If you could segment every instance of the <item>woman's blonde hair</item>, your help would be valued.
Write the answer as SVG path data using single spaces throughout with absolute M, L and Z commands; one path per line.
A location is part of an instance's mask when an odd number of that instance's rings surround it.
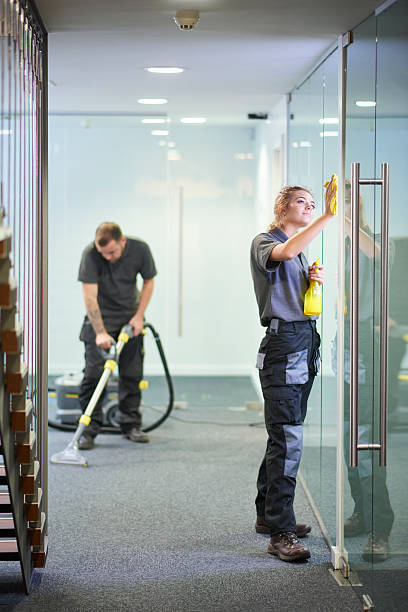
M 281 189 L 275 200 L 274 211 L 274 221 L 269 225 L 268 232 L 275 228 L 282 228 L 284 224 L 285 219 L 288 206 L 292 197 L 295 192 L 300 191 L 305 191 L 311 194 L 311 193 L 307 188 L 300 186 L 286 186 Z

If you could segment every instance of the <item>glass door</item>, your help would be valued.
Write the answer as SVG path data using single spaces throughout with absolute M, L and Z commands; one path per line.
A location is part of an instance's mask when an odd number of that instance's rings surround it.
M 389 534 L 387 559 L 382 560 L 381 550 L 378 555 L 375 540 L 372 549 L 372 597 L 377 609 L 389 610 L 390 598 L 395 609 L 405 609 L 408 599 L 408 467 L 408 363 L 407 358 L 408 334 L 408 227 L 406 178 L 408 139 L 408 81 L 407 76 L 408 54 L 408 0 L 400 0 L 377 16 L 376 172 L 378 177 L 381 162 L 387 161 L 390 166 L 389 209 L 389 253 L 388 340 L 387 377 L 388 431 L 386 455 L 386 485 L 389 495 L 388 503 L 384 484 L 385 474 L 376 471 L 373 483 L 373 515 L 374 531 L 382 534 L 382 525 Z
M 331 546 L 336 540 L 336 514 L 333 510 L 333 501 L 336 495 L 336 430 L 337 415 L 335 366 L 332 362 L 332 347 L 335 342 L 337 327 L 336 298 L 337 292 L 337 280 L 336 276 L 338 255 L 337 224 L 332 222 L 325 230 L 323 236 L 318 236 L 308 247 L 307 256 L 310 263 L 320 258 L 325 267 L 325 279 L 323 293 L 323 310 L 318 322 L 318 329 L 322 339 L 321 350 L 322 357 L 320 374 L 316 378 L 309 399 L 303 439 L 303 451 L 300 477 L 319 511 L 321 525 L 326 541 Z M 321 214 L 324 200 L 324 183 L 333 174 L 338 172 L 337 64 L 338 60 L 336 48 L 303 83 L 292 92 L 290 106 L 289 153 L 288 182 L 293 185 L 303 185 L 312 191 L 319 206 L 317 214 Z
M 357 590 L 368 610 L 371 601 L 375 610 L 405 610 L 408 592 L 408 473 L 406 468 L 408 456 L 408 378 L 407 373 L 408 309 L 408 221 L 405 184 L 408 137 L 408 85 L 406 75 L 408 40 L 408 1 L 400 0 L 366 21 L 353 32 L 353 41 L 347 50 L 346 154 L 345 223 L 346 230 L 345 387 L 345 455 L 348 477 L 345 487 L 345 543 L 351 568 L 357 572 L 361 585 Z M 387 172 L 389 166 L 389 201 Z

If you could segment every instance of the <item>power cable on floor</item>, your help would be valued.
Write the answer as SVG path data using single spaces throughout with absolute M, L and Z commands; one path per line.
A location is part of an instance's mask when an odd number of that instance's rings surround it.
M 201 424 L 205 424 L 227 426 L 242 426 L 255 427 L 261 425 L 265 425 L 264 421 L 253 422 L 249 423 L 235 422 L 228 422 L 208 420 L 196 420 L 184 419 L 173 414 L 169 416 L 169 419 L 173 419 L 184 423 Z M 156 411 L 161 411 L 158 407 L 153 406 L 149 406 L 149 408 Z

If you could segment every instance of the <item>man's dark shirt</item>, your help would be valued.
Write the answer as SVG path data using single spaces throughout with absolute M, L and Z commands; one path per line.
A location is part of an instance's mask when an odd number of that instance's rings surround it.
M 111 263 L 105 259 L 97 250 L 94 243 L 89 244 L 83 251 L 78 276 L 79 281 L 85 283 L 96 283 L 98 287 L 98 303 L 105 326 L 108 330 L 118 330 L 131 319 L 137 310 L 139 299 L 139 292 L 137 288 L 137 277 L 139 273 L 144 280 L 150 280 L 157 274 L 153 258 L 148 245 L 141 240 L 127 237 L 126 243 L 123 254 L 117 262 Z

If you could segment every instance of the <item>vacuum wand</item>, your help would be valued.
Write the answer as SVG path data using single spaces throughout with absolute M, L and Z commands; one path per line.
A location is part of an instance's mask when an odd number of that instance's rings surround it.
M 78 426 L 73 438 L 67 447 L 62 452 L 55 454 L 51 457 L 51 463 L 87 466 L 87 460 L 79 453 L 78 446 L 78 442 L 84 431 L 90 424 L 93 411 L 107 383 L 110 376 L 117 366 L 121 352 L 126 344 L 133 335 L 133 327 L 128 324 L 123 326 L 119 334 L 117 343 L 112 345 L 108 353 L 104 353 L 106 357 L 103 373 L 85 411 L 80 417 Z

